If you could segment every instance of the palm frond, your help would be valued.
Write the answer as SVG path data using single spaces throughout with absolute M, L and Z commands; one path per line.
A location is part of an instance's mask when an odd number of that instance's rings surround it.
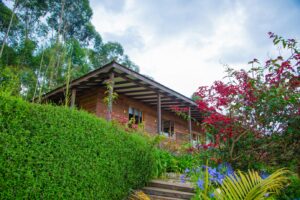
M 285 169 L 280 169 L 275 172 L 265 179 L 262 179 L 256 171 L 250 170 L 247 173 L 239 171 L 233 175 L 227 176 L 224 180 L 218 191 L 219 192 L 215 192 L 215 197 L 219 200 L 257 200 L 271 198 L 273 194 L 278 194 L 283 187 L 287 184 L 289 180 L 286 175 L 291 172 Z

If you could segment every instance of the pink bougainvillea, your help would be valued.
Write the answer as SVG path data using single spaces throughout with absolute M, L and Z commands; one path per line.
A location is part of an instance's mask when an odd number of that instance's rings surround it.
M 215 81 L 212 86 L 200 86 L 194 95 L 197 99 L 198 108 L 203 115 L 202 128 L 204 133 L 208 133 L 214 137 L 211 143 L 202 145 L 204 149 L 220 147 L 220 144 L 229 145 L 233 151 L 235 143 L 248 134 L 252 134 L 254 138 L 259 138 L 266 134 L 279 133 L 284 131 L 288 123 L 284 120 L 299 114 L 299 91 L 300 81 L 299 77 L 300 59 L 300 55 L 299 51 L 296 47 L 296 40 L 286 40 L 270 32 L 269 35 L 275 45 L 282 44 L 283 49 L 287 49 L 287 51 L 290 55 L 286 58 L 279 56 L 274 59 L 268 59 L 265 63 L 265 65 L 261 65 L 257 58 L 249 62 L 251 66 L 250 70 L 235 70 L 228 68 L 227 73 L 226 80 L 220 81 Z

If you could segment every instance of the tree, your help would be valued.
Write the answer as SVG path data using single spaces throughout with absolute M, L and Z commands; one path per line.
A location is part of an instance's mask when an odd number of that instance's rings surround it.
M 18 2 L 16 0 L 15 2 L 12 10 L 10 10 L 4 5 L 2 1 L 0 3 L 0 7 L 3 12 L 1 15 L 1 20 L 0 18 L 1 24 L 2 26 L 7 25 L 7 29 L 6 30 L 3 38 L 1 47 L 0 52 L 0 59 L 2 56 L 3 50 L 6 44 L 9 33 L 11 28 L 13 24 L 15 12 L 18 6 Z M 8 19 L 8 14 L 10 17 L 8 25 L 7 23 Z
M 203 132 L 213 136 L 213 141 L 204 147 L 211 147 L 219 150 L 222 158 L 235 164 L 240 167 L 250 167 L 244 164 L 253 165 L 257 162 L 264 162 L 270 165 L 284 165 L 281 158 L 289 159 L 300 164 L 300 160 L 293 155 L 299 154 L 300 144 L 300 120 L 299 116 L 300 94 L 299 86 L 300 56 L 299 48 L 296 41 L 292 39 L 286 40 L 272 33 L 268 33 L 273 41 L 274 45 L 281 45 L 288 55 L 285 59 L 280 54 L 278 57 L 270 59 L 262 64 L 256 59 L 250 62 L 251 67 L 249 71 L 241 70 L 235 70 L 228 68 L 226 77 L 227 81 L 217 81 L 210 87 L 200 87 L 195 94 L 198 98 L 197 102 L 200 110 L 204 112 L 203 127 Z M 284 156 L 279 155 L 284 152 Z
M 71 69 L 70 79 L 79 77 L 91 70 L 95 69 L 112 60 L 116 60 L 121 63 L 134 70 L 138 70 L 138 66 L 133 63 L 124 52 L 123 46 L 116 42 L 103 42 L 101 36 L 95 29 L 91 23 L 92 11 L 88 0 L 20 0 L 12 1 L 12 8 L 0 0 L 0 36 L 1 46 L 0 67 L 12 67 L 18 72 L 20 83 L 20 94 L 25 98 L 30 99 L 37 94 L 41 94 L 65 83 L 68 69 Z

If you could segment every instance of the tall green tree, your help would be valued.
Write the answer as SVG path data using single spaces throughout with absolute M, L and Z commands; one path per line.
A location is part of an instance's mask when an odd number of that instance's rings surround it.
M 103 42 L 101 36 L 95 29 L 91 22 L 92 14 L 93 14 L 88 0 L 10 0 L 4 1 L 0 0 L 0 35 L 1 47 L 0 66 L 11 66 L 18 71 L 20 94 L 30 100 L 33 96 L 47 91 L 65 83 L 67 71 L 71 68 L 70 78 L 74 79 L 92 70 L 100 67 L 111 60 L 115 60 L 134 70 L 138 70 L 138 66 L 135 65 L 124 52 L 123 46 L 116 42 Z

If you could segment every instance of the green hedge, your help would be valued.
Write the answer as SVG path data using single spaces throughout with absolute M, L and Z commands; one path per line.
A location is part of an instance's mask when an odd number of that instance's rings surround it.
M 153 163 L 152 149 L 145 139 L 136 134 L 129 134 L 118 128 L 86 112 L 48 105 L 31 104 L 20 99 L 0 94 L 0 199 L 107 199 L 124 199 L 132 189 L 143 186 L 150 177 Z

